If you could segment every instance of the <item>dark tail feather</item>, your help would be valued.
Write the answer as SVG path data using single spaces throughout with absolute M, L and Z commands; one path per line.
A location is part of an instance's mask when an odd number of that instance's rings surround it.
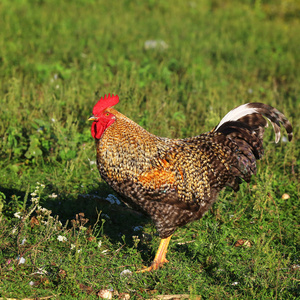
M 271 106 L 260 103 L 248 103 L 238 107 L 229 112 L 221 121 L 213 131 L 220 132 L 236 144 L 238 149 L 236 153 L 238 164 L 234 167 L 238 170 L 237 175 L 246 181 L 250 181 L 251 175 L 256 173 L 256 160 L 261 158 L 263 154 L 263 140 L 264 130 L 268 125 L 268 123 L 264 116 L 270 121 L 273 126 L 275 133 L 275 138 L 276 144 L 280 139 L 280 123 L 287 130 L 289 142 L 293 136 L 291 124 L 283 114 Z
M 236 108 L 232 110 L 223 118 L 219 124 L 215 129 L 215 131 L 222 132 L 222 125 L 229 121 L 238 121 L 244 124 L 246 124 L 253 130 L 257 132 L 259 138 L 263 138 L 264 128 L 268 126 L 267 121 L 262 117 L 264 116 L 270 121 L 273 126 L 275 133 L 275 142 L 278 143 L 280 136 L 280 124 L 282 124 L 288 133 L 288 138 L 290 142 L 293 136 L 292 129 L 292 125 L 285 116 L 275 108 L 271 106 L 261 103 L 247 103 Z

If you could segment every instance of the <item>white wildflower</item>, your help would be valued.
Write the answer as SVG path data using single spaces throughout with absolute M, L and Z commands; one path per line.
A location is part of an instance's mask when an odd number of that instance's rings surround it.
M 77 254 L 78 253 L 82 252 L 82 249 L 78 249 L 80 250 L 77 250 Z
M 66 242 L 67 240 L 68 239 L 64 236 L 58 235 L 57 240 L 62 242 Z
M 76 246 L 75 244 L 71 244 L 70 249 L 72 250 L 77 247 Z
M 239 284 L 239 282 L 232 282 L 234 283 L 230 284 L 234 286 Z
M 55 198 L 59 196 L 54 193 L 52 193 L 52 195 L 47 196 L 50 198 Z
M 92 165 L 96 164 L 96 161 L 90 161 L 92 160 L 89 161 L 90 165 Z
M 21 245 L 24 245 L 26 241 L 26 239 L 24 238 L 21 243 Z
M 45 185 L 44 184 L 40 184 L 41 187 L 44 188 L 45 188 Z
M 99 249 L 102 245 L 102 241 L 100 239 L 98 243 L 98 247 Z
M 87 229 L 86 227 L 82 226 L 81 227 L 80 225 L 79 230 L 84 231 L 88 230 Z
M 124 269 L 126 270 L 123 270 L 120 274 L 121 277 L 125 276 L 132 275 L 132 272 L 128 269 Z
M 109 251 L 107 250 L 103 250 L 104 251 L 100 252 L 104 254 Z
M 40 207 L 39 210 L 45 214 L 47 213 L 51 214 L 52 212 L 53 211 L 46 209 L 48 208 Z
M 31 198 L 31 202 L 34 204 L 38 204 L 39 200 L 39 198 Z
M 37 195 L 36 192 L 32 192 L 30 195 L 32 196 L 36 196 Z
M 30 286 L 34 286 L 35 284 L 35 282 L 34 281 L 30 281 L 29 284 Z

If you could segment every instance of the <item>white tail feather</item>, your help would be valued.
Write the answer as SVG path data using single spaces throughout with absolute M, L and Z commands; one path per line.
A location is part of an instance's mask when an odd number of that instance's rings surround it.
M 245 104 L 244 104 L 232 110 L 225 115 L 218 125 L 215 130 L 219 130 L 217 129 L 223 124 L 229 121 L 236 121 L 245 116 L 253 113 L 259 113 L 256 109 L 252 107 L 248 107 L 249 105 L 249 103 Z

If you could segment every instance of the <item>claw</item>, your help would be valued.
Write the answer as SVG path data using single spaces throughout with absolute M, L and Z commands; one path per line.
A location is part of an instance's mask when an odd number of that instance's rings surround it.
M 154 270 L 158 270 L 163 264 L 168 263 L 168 260 L 166 258 L 167 249 L 172 235 L 167 238 L 161 240 L 159 247 L 156 254 L 153 262 L 152 262 L 151 266 L 145 268 L 141 270 L 139 270 L 135 273 L 140 273 L 149 272 Z

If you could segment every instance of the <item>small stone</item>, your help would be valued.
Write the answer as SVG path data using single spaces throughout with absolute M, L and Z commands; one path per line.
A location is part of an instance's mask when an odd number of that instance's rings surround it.
M 103 299 L 112 299 L 113 296 L 113 292 L 109 290 L 105 289 L 101 290 L 97 293 L 97 296 Z
M 290 197 L 290 195 L 286 193 L 285 192 L 282 196 L 282 199 L 285 200 L 289 199 Z

